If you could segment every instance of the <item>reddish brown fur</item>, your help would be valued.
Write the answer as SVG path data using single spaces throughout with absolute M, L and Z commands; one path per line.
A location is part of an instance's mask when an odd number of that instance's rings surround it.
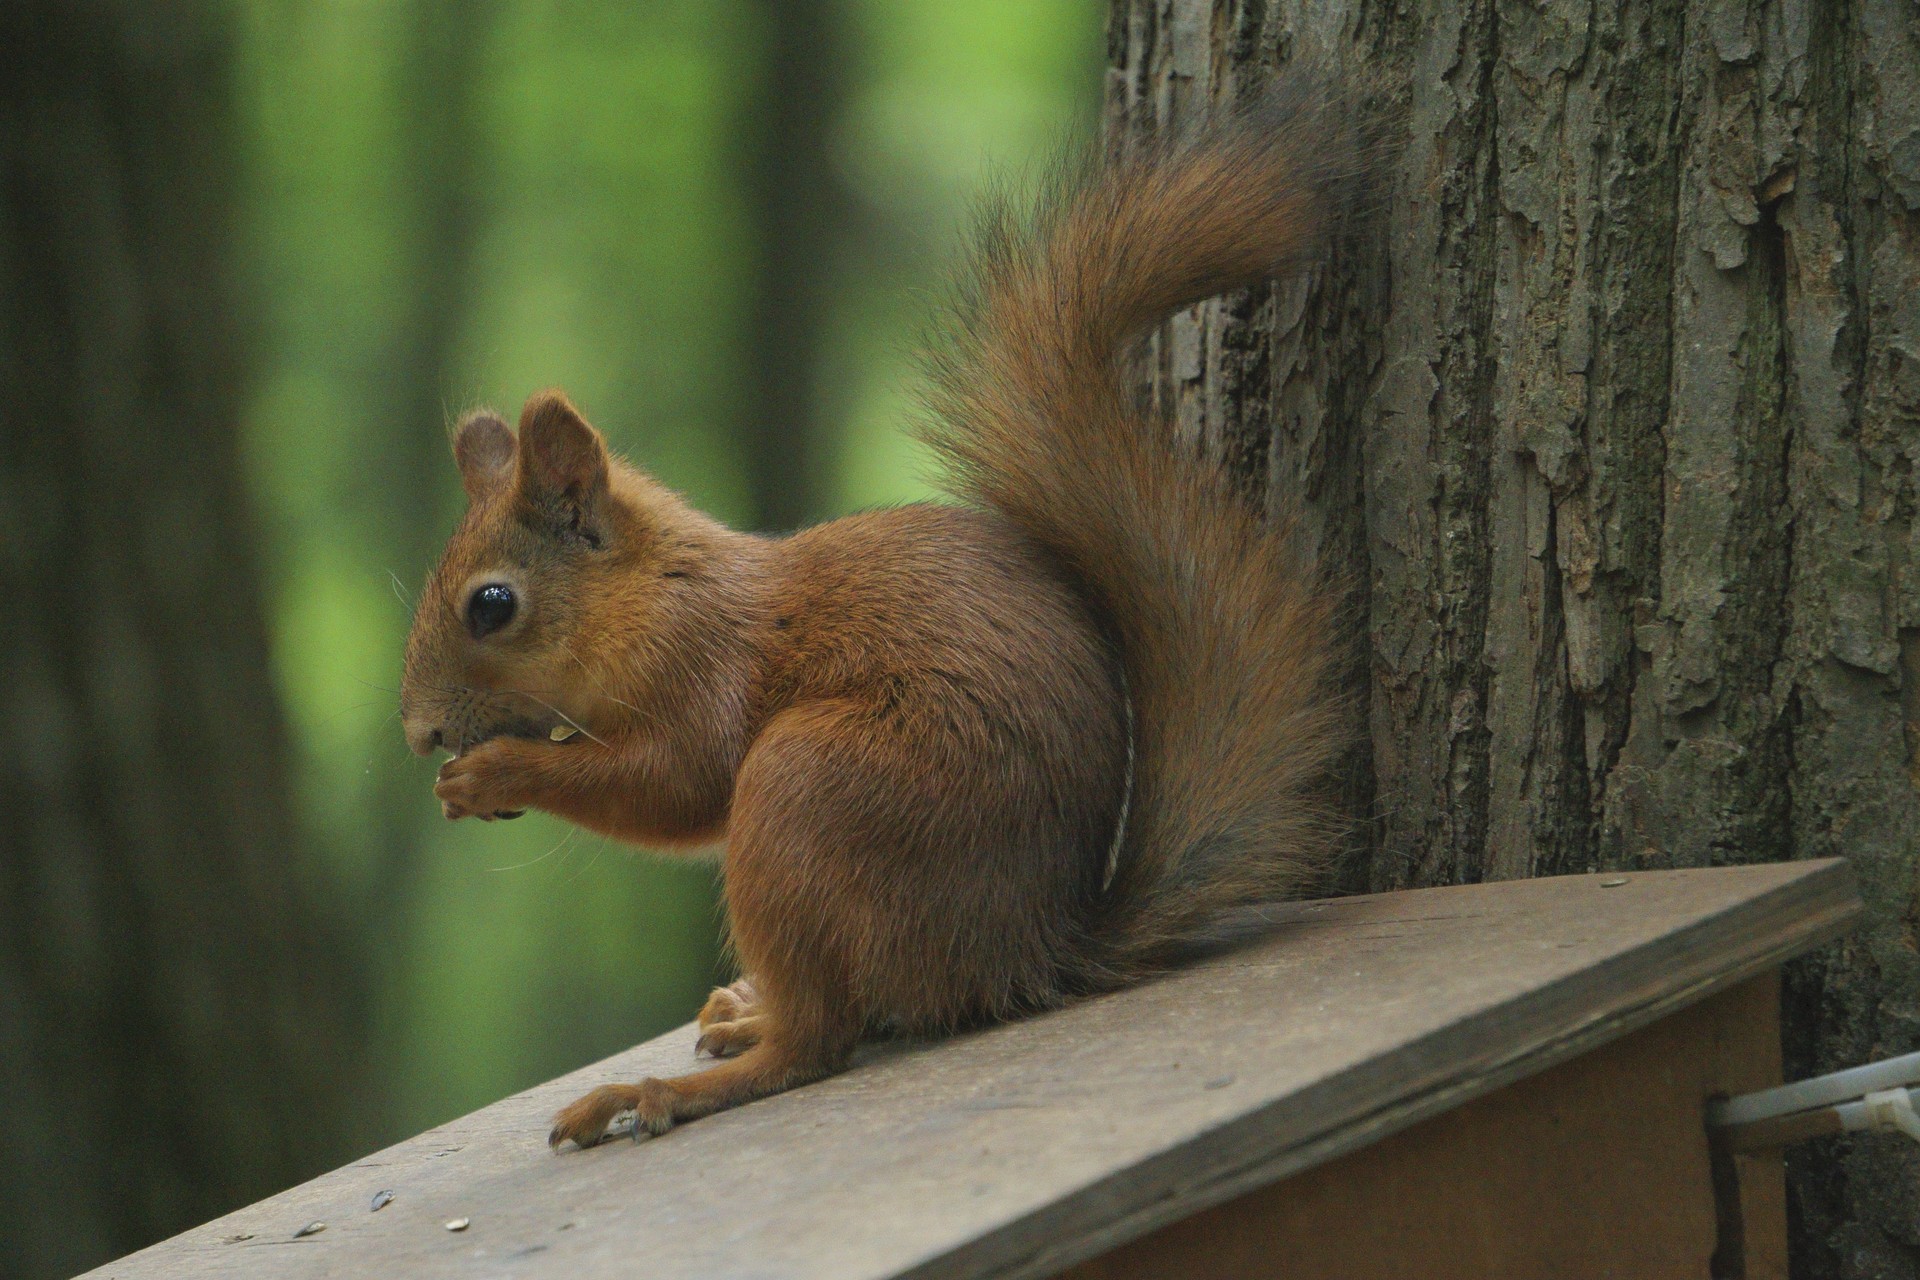
M 402 705 L 410 743 L 453 750 L 436 787 L 449 818 L 540 808 L 614 837 L 658 845 L 726 837 L 725 892 L 734 947 L 750 980 L 716 992 L 701 1016 L 702 1049 L 728 1060 L 696 1075 L 599 1089 L 560 1113 L 552 1139 L 591 1143 L 622 1110 L 649 1132 L 839 1070 L 860 1036 L 883 1026 L 934 1031 L 1023 1012 L 1135 978 L 1169 962 L 1221 907 L 1296 888 L 1314 869 L 1330 826 L 1316 790 L 1341 738 L 1327 683 L 1328 595 L 1291 560 L 1285 533 L 1247 514 L 1212 467 L 1172 451 L 1165 428 L 1133 413 L 1118 376 L 1122 345 L 1161 314 L 1281 266 L 1312 241 L 1341 171 L 1299 149 L 1336 136 L 1313 99 L 1297 90 L 1259 115 L 1082 176 L 1028 229 L 1002 216 L 982 233 L 962 334 L 937 364 L 941 425 L 931 432 L 979 509 L 921 505 L 851 517 L 777 540 L 729 532 L 607 453 L 597 434 L 554 392 L 529 400 L 517 436 L 490 414 L 463 421 L 454 448 L 472 504 L 422 598 L 408 650 Z M 512 624 L 480 640 L 468 634 L 466 604 L 478 583 L 508 583 L 520 601 Z M 1129 780 L 1128 703 L 1133 720 L 1131 809 L 1110 885 L 1104 882 Z M 556 724 L 581 730 L 564 743 L 547 739 Z

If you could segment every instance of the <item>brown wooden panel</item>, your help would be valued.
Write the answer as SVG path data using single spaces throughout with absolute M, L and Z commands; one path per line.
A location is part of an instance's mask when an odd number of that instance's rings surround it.
M 1190 1217 L 1064 1273 L 1062 1280 L 1263 1280 L 1521 1280 L 1632 1277 L 1642 1280 L 1706 1280 L 1720 1237 L 1703 1108 L 1710 1096 L 1768 1087 L 1780 1079 L 1777 974 L 1768 974 L 1573 1060 L 1421 1123 L 1374 1145 Z M 1785 1280 L 1785 1216 L 1781 1161 L 1778 1155 L 1740 1157 L 1736 1245 L 1721 1256 L 1744 1258 L 1746 1280 Z

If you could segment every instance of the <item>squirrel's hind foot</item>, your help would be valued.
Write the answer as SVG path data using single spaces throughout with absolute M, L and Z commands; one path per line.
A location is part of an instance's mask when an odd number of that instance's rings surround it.
M 703 1031 L 717 1023 L 729 1023 L 756 1016 L 761 1012 L 759 998 L 750 978 L 743 977 L 729 985 L 713 989 L 698 1016 L 698 1025 Z
M 696 1054 L 704 1052 L 718 1058 L 733 1056 L 757 1044 L 762 1037 L 762 1017 L 757 1014 L 747 1014 L 728 1021 L 717 1021 L 706 1023 L 696 1045 Z

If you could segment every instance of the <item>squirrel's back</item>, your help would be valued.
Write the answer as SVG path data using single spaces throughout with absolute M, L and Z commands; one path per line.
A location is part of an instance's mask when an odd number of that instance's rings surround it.
M 1116 871 L 1071 967 L 1074 984 L 1092 989 L 1121 983 L 1170 961 L 1226 907 L 1296 892 L 1324 865 L 1335 831 L 1324 784 L 1345 743 L 1344 718 L 1332 680 L 1335 591 L 1296 554 L 1285 510 L 1262 522 L 1215 463 L 1176 441 L 1168 423 L 1139 409 L 1124 380 L 1127 347 L 1173 311 L 1300 263 L 1322 242 L 1362 175 L 1364 149 L 1343 103 L 1309 78 L 1291 77 L 1254 105 L 1187 137 L 1159 141 L 1058 177 L 1035 211 L 989 206 L 976 234 L 957 312 L 957 340 L 934 355 L 929 439 L 950 463 L 958 492 L 999 511 L 1067 566 L 1118 643 L 1131 706 L 1133 765 L 1131 806 Z

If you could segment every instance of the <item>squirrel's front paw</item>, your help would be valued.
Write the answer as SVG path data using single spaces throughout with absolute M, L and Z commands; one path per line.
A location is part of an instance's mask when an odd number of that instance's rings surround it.
M 514 793 L 510 780 L 510 757 L 512 745 L 508 740 L 497 739 L 477 745 L 460 756 L 445 761 L 439 772 L 434 791 L 442 803 L 444 816 L 451 820 L 472 815 L 486 821 L 520 816 L 528 805 Z

